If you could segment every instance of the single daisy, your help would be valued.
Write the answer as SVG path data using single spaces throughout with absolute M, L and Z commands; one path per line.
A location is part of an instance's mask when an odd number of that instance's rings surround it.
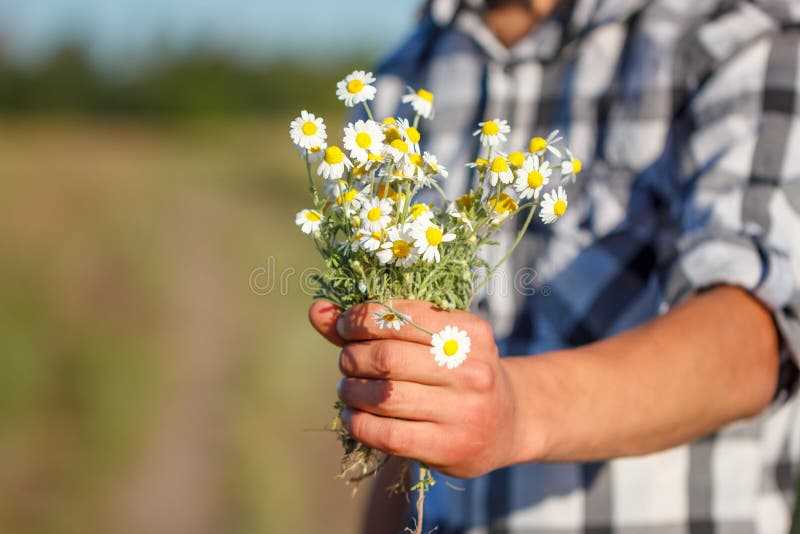
M 384 230 L 375 231 L 371 232 L 363 229 L 357 233 L 356 238 L 353 244 L 353 250 L 357 250 L 360 248 L 370 252 L 378 251 L 388 235 Z
M 327 137 L 326 131 L 326 127 L 322 118 L 306 111 L 302 110 L 300 116 L 291 121 L 290 126 L 290 136 L 293 142 L 299 147 L 308 150 L 317 147 L 322 147 Z
M 307 155 L 309 163 L 313 164 L 321 161 L 327 148 L 327 144 L 323 141 L 320 145 L 316 145 L 308 148 L 309 149 L 303 149 L 300 147 L 295 147 L 300 151 L 301 155 Z
M 402 176 L 416 181 L 423 187 L 429 187 L 433 179 L 426 174 L 425 163 L 423 158 L 424 157 L 417 153 L 413 153 L 408 155 L 406 164 L 402 171 Z
M 413 238 L 410 225 L 403 225 L 390 227 L 387 232 L 387 240 L 381 245 L 381 249 L 376 254 L 381 264 L 393 263 L 401 267 L 406 267 L 412 265 L 417 259 L 417 255 L 413 245 L 414 238 Z
M 522 167 L 525 161 L 525 154 L 520 151 L 516 151 L 509 153 L 507 157 L 508 161 L 513 168 L 518 169 Z
M 301 230 L 304 234 L 310 234 L 318 231 L 322 222 L 322 216 L 317 210 L 304 209 L 296 214 L 295 220 L 295 224 L 299 226 Z
M 350 209 L 358 210 L 363 202 L 364 197 L 358 189 L 354 187 L 349 188 L 345 187 L 335 198 L 336 203 L 341 206 Z
M 395 139 L 388 144 L 384 145 L 384 152 L 385 156 L 390 158 L 396 165 L 403 166 L 408 162 L 408 158 L 411 152 L 411 150 L 408 143 L 402 139 Z
M 355 124 L 351 123 L 346 126 L 344 130 L 344 147 L 349 151 L 352 158 L 361 163 L 368 163 L 371 154 L 380 154 L 385 136 L 380 126 L 375 122 L 371 120 L 364 121 L 359 119 Z
M 409 321 L 410 317 L 387 310 L 374 313 L 373 317 L 378 325 L 379 329 L 392 329 L 399 331 L 403 324 Z
M 402 97 L 402 102 L 410 104 L 417 114 L 426 119 L 431 119 L 434 115 L 434 110 L 433 106 L 434 96 L 431 92 L 421 88 L 415 92 L 412 88 L 408 88 L 409 92 Z
M 441 259 L 439 247 L 442 243 L 452 241 L 457 237 L 452 233 L 445 233 L 441 227 L 429 221 L 425 224 L 416 225 L 413 234 L 415 240 L 414 245 L 417 251 L 422 257 L 424 261 L 438 263 Z
M 467 163 L 466 166 L 472 169 L 476 169 L 480 172 L 484 171 L 487 167 L 489 163 L 487 159 L 479 157 L 473 162 Z
M 548 184 L 552 169 L 549 162 L 534 155 L 528 158 L 520 169 L 516 171 L 517 179 L 514 186 L 522 200 L 532 197 L 538 199 L 540 193 L 543 187 Z
M 561 170 L 562 178 L 561 182 L 563 183 L 570 180 L 574 183 L 578 174 L 582 171 L 582 161 L 574 156 L 571 151 L 567 147 L 566 152 L 568 158 L 561 162 Z
M 566 213 L 568 206 L 568 202 L 567 195 L 563 187 L 559 185 L 557 191 L 552 191 L 544 194 L 541 206 L 540 219 L 546 224 L 551 224 L 560 218 Z
M 340 179 L 344 173 L 345 169 L 352 169 L 352 163 L 338 146 L 333 145 L 326 148 L 324 152 L 324 156 L 317 170 L 318 175 L 325 179 L 336 180 Z
M 534 154 L 541 155 L 546 151 L 550 152 L 554 155 L 559 158 L 561 157 L 561 153 L 555 145 L 555 144 L 563 139 L 559 134 L 559 130 L 554 130 L 545 138 L 536 136 L 532 138 L 529 143 L 529 152 Z
M 514 175 L 508 163 L 507 158 L 502 155 L 497 155 L 491 162 L 488 174 L 490 183 L 493 187 L 497 185 L 498 181 L 502 182 L 504 184 L 510 184 L 514 179 Z
M 396 126 L 398 131 L 403 140 L 407 142 L 412 152 L 419 153 L 420 151 L 419 144 L 421 140 L 421 134 L 418 129 L 410 124 L 408 120 L 403 118 L 396 121 Z
M 471 341 L 469 336 L 466 331 L 461 330 L 454 326 L 445 326 L 442 330 L 434 334 L 432 338 L 430 351 L 439 367 L 445 366 L 449 369 L 454 369 L 463 363 L 467 358 L 471 348 Z
M 518 210 L 518 202 L 511 196 L 506 193 L 502 193 L 498 196 L 493 196 L 488 200 L 488 204 L 491 210 L 493 224 L 499 224 Z
M 360 215 L 364 229 L 369 232 L 381 231 L 387 226 L 391 219 L 392 207 L 392 201 L 388 199 L 369 198 L 362 204 Z
M 343 101 L 347 107 L 352 107 L 360 103 L 374 99 L 376 92 L 376 88 L 372 85 L 376 80 L 371 72 L 359 71 L 354 71 L 343 79 L 337 83 L 337 89 L 336 94 L 339 99 Z
M 433 218 L 434 214 L 429 204 L 419 202 L 411 205 L 409 211 L 409 219 L 416 224 L 428 223 Z
M 507 121 L 502 119 L 495 119 L 479 123 L 479 128 L 472 134 L 475 136 L 480 135 L 480 141 L 483 146 L 494 147 L 507 140 L 506 134 L 510 133 L 510 127 Z
M 423 159 L 428 168 L 433 175 L 437 175 L 443 178 L 447 178 L 449 173 L 445 166 L 441 165 L 438 161 L 436 156 L 426 151 L 423 156 Z

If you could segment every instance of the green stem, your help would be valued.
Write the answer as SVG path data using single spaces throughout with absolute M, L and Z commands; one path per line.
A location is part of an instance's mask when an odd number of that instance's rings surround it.
M 371 300 L 366 303 L 373 303 L 378 304 L 382 306 L 390 312 L 394 314 L 398 317 L 403 319 L 404 322 L 416 328 L 426 334 L 432 337 L 434 333 L 411 320 L 409 316 L 400 312 L 394 308 L 390 305 L 380 301 L 375 300 Z
M 366 111 L 367 115 L 370 120 L 374 120 L 372 112 L 366 100 L 362 102 L 364 108 Z
M 482 282 L 474 289 L 473 293 L 476 294 L 485 286 L 496 271 L 503 263 L 509 259 L 527 231 L 527 229 L 531 222 L 538 206 L 538 202 L 532 203 L 525 221 L 522 227 L 518 233 L 512 245 L 504 255 L 489 271 Z

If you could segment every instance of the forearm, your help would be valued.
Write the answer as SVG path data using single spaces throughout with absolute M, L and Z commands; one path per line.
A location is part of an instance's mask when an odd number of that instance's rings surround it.
M 664 316 L 629 332 L 580 348 L 531 357 L 504 359 L 504 365 L 512 382 L 517 402 L 515 441 L 517 445 L 514 461 L 568 461 L 601 459 L 654 452 L 700 437 L 731 421 L 756 414 L 770 403 L 777 379 L 778 357 L 777 334 L 770 315 L 753 297 L 738 289 L 720 287 L 693 298 Z

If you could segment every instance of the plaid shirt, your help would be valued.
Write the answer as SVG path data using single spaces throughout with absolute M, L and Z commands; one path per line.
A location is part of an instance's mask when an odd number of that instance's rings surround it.
M 480 119 L 509 118 L 513 131 L 507 147 L 524 147 L 531 136 L 559 128 L 574 152 L 584 160 L 584 171 L 570 191 L 570 212 L 554 226 L 535 225 L 481 306 L 493 320 L 504 354 L 531 354 L 593 342 L 646 322 L 695 292 L 721 283 L 744 287 L 772 311 L 782 339 L 781 377 L 775 402 L 760 416 L 732 424 L 699 441 L 646 456 L 591 463 L 516 465 L 474 480 L 448 480 L 442 474 L 429 499 L 425 527 L 438 526 L 437 533 L 641 533 L 648 534 L 751 533 L 788 533 L 800 450 L 795 360 L 800 347 L 800 183 L 800 2 L 796 0 L 579 0 L 563 3 L 557 12 L 512 48 L 503 47 L 481 21 L 481 1 L 431 0 L 415 33 L 379 68 L 377 115 L 392 115 L 406 85 L 429 88 L 436 96 L 436 116 L 423 133 L 426 145 L 452 172 L 445 185 L 450 195 L 459 194 L 472 178 L 462 164 L 478 155 L 478 143 L 471 133 Z M 509 241 L 514 227 L 500 238 Z

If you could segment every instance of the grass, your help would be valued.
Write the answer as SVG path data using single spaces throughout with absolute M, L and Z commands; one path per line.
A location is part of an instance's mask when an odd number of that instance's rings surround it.
M 296 274 L 317 262 L 312 246 L 294 229 L 293 214 L 306 204 L 303 168 L 287 142 L 287 121 L 271 119 L 164 122 L 15 117 L 1 120 L 0 139 L 2 194 L 0 230 L 0 337 L 3 341 L 0 384 L 0 531 L 20 534 L 138 532 L 158 533 L 355 532 L 360 502 L 336 479 L 340 450 L 333 435 L 317 431 L 330 420 L 337 376 L 336 351 L 312 334 L 304 319 L 309 299 L 294 276 L 267 295 L 251 291 L 250 274 L 274 257 L 277 271 L 292 268 Z

